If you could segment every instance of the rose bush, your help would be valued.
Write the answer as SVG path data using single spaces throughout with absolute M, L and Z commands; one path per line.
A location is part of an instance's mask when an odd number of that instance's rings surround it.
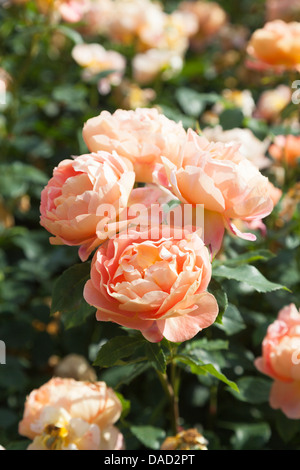
M 0 9 L 0 46 L 2 91 L 0 98 L 0 443 L 6 449 L 78 449 L 148 451 L 173 447 L 184 450 L 299 450 L 300 434 L 298 419 L 298 359 L 299 253 L 300 174 L 296 150 L 300 132 L 298 103 L 297 2 L 231 0 L 184 2 L 140 0 L 3 0 Z

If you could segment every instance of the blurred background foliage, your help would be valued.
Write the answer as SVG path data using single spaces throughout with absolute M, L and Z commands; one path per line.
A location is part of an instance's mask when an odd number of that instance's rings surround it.
M 94 82 L 86 83 L 81 79 L 81 70 L 71 56 L 72 49 L 81 36 L 71 24 L 50 24 L 46 15 L 39 14 L 35 1 L 26 4 L 0 6 L 0 67 L 10 75 L 6 103 L 0 106 L 0 337 L 6 344 L 6 365 L 0 365 L 0 443 L 7 448 L 23 449 L 28 443 L 18 435 L 18 422 L 21 418 L 26 395 L 51 377 L 59 361 L 70 353 L 81 354 L 92 365 L 100 346 L 110 339 L 123 333 L 117 325 L 96 323 L 93 314 L 73 328 L 57 313 L 50 315 L 51 299 L 54 283 L 65 269 L 79 262 L 76 248 L 49 245 L 49 234 L 39 226 L 39 203 L 41 190 L 51 176 L 53 168 L 62 160 L 86 152 L 81 133 L 84 121 L 105 109 L 111 111 L 123 107 L 134 107 L 134 102 L 126 101 L 119 88 L 106 95 L 100 95 Z M 259 232 L 256 244 L 226 237 L 223 252 L 230 258 L 257 250 L 270 250 L 275 256 L 257 260 L 254 264 L 269 280 L 287 286 L 290 291 L 280 289 L 267 293 L 256 292 L 246 284 L 230 280 L 221 280 L 229 302 L 221 324 L 216 324 L 198 336 L 204 341 L 190 345 L 199 359 L 213 365 L 239 386 L 239 394 L 211 375 L 191 374 L 185 364 L 181 365 L 180 410 L 182 428 L 197 427 L 209 441 L 209 449 L 299 449 L 300 426 L 298 421 L 288 420 L 281 412 L 272 410 L 268 403 L 271 380 L 256 371 L 252 360 L 261 354 L 261 343 L 268 325 L 275 319 L 280 308 L 293 302 L 300 307 L 300 218 L 295 186 L 299 178 L 299 168 L 292 171 L 287 168 L 280 187 L 286 195 L 289 191 L 295 209 L 288 217 L 280 203 L 266 222 L 268 233 L 266 238 Z M 238 127 L 251 129 L 261 139 L 291 132 L 290 122 L 285 119 L 272 123 L 243 114 L 243 109 L 224 96 L 224 90 L 250 90 L 256 104 L 261 92 L 283 83 L 291 87 L 291 77 L 262 75 L 245 68 L 245 44 L 252 31 L 265 23 L 265 2 L 261 0 L 219 0 L 228 15 L 231 24 L 242 29 L 245 40 L 238 49 L 231 37 L 217 37 L 200 52 L 187 50 L 182 72 L 167 81 L 158 79 L 151 85 L 156 95 L 149 106 L 159 106 L 168 117 L 198 128 L 221 123 L 226 130 Z M 138 369 L 128 365 L 109 369 L 94 367 L 97 378 L 105 380 L 122 394 L 125 412 L 120 424 L 128 449 L 158 448 L 169 429 L 167 404 L 154 368 Z M 106 38 L 101 38 L 101 44 L 131 57 L 131 47 L 113 44 Z M 164 9 L 169 12 L 174 11 L 179 2 L 163 1 Z M 276 183 L 277 172 L 268 170 L 267 175 Z M 294 106 L 285 110 L 287 116 L 298 111 Z M 221 106 L 219 114 L 212 111 L 217 104 Z

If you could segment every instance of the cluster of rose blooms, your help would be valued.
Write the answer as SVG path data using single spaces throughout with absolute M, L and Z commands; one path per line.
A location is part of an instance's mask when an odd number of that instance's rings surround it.
M 273 205 L 269 190 L 269 182 L 249 160 L 240 154 L 237 145 L 210 142 L 190 129 L 186 132 L 181 124 L 170 120 L 156 110 L 147 108 L 134 111 L 117 110 L 114 114 L 104 111 L 98 116 L 87 121 L 83 130 L 83 137 L 91 153 L 63 161 L 54 169 L 53 176 L 41 194 L 41 223 L 53 236 L 50 243 L 78 246 L 80 258 L 84 261 L 93 253 L 90 277 L 84 288 L 84 296 L 88 303 L 97 307 L 97 320 L 114 322 L 140 331 L 150 341 L 160 341 L 163 337 L 176 342 L 188 340 L 215 321 L 218 311 L 216 299 L 207 290 L 211 277 L 211 254 L 216 253 L 221 246 L 225 228 L 247 239 L 253 239 L 253 235 L 240 233 L 233 224 L 234 220 L 250 221 L 263 218 L 272 211 Z M 72 379 L 53 378 L 39 389 L 32 392 L 26 400 L 24 416 L 19 426 L 19 433 L 33 440 L 28 449 L 124 449 L 123 436 L 114 425 L 121 413 L 121 404 L 115 393 L 102 382 L 79 382 Z M 175 201 L 182 203 L 176 206 L 173 220 L 179 221 L 175 211 L 189 204 L 195 211 L 183 225 L 169 225 L 151 214 L 152 205 L 162 206 Z M 203 212 L 204 225 L 194 227 L 199 204 Z M 129 212 L 137 203 L 140 217 Z M 143 183 L 138 188 L 134 183 Z
M 225 32 L 228 21 L 227 15 L 217 3 L 198 0 L 181 2 L 173 13 L 165 13 L 162 3 L 145 0 L 35 0 L 42 13 L 47 14 L 55 21 L 63 20 L 71 23 L 80 31 L 87 42 L 75 46 L 72 52 L 73 59 L 83 68 L 82 79 L 87 80 L 103 71 L 114 71 L 98 81 L 99 93 L 107 94 L 112 87 L 122 84 L 126 70 L 126 57 L 115 50 L 107 50 L 100 44 L 101 38 L 106 37 L 115 45 L 127 45 L 134 48 L 134 56 L 131 63 L 133 81 L 141 85 L 151 84 L 157 76 L 167 79 L 181 71 L 187 49 L 191 47 L 197 53 L 201 53 L 212 38 L 224 31 L 225 36 L 238 34 L 233 30 Z M 249 67 L 264 70 L 272 69 L 277 72 L 299 70 L 300 32 L 300 22 L 290 20 L 299 17 L 300 9 L 297 1 L 280 2 L 276 0 L 268 0 L 266 7 L 267 22 L 264 27 L 254 32 L 246 49 L 250 59 L 246 62 Z M 96 44 L 89 41 L 89 37 L 98 38 Z M 14 3 L 23 3 L 29 0 L 13 0 Z
M 78 246 L 80 259 L 85 262 L 93 252 L 90 279 L 85 285 L 84 296 L 87 302 L 97 308 L 97 320 L 114 322 L 140 331 L 149 341 L 158 342 L 164 337 L 173 342 L 181 342 L 189 339 L 214 322 L 218 314 L 218 307 L 215 297 L 206 291 L 211 277 L 211 260 L 221 247 L 225 230 L 246 240 L 255 240 L 255 234 L 242 232 L 237 225 L 259 221 L 271 213 L 274 204 L 269 180 L 245 157 L 240 153 L 238 144 L 211 142 L 191 129 L 185 130 L 182 125 L 167 118 L 156 109 L 140 108 L 134 111 L 118 110 L 111 114 L 105 110 L 85 123 L 82 135 L 90 153 L 62 161 L 54 170 L 53 176 L 41 194 L 41 223 L 52 235 L 50 243 Z M 175 202 L 171 217 L 164 217 Z
M 82 31 L 86 35 L 101 35 L 107 37 L 114 44 L 118 44 L 134 46 L 135 54 L 131 62 L 133 80 L 141 85 L 150 84 L 159 74 L 162 79 L 167 79 L 181 71 L 184 61 L 185 53 L 189 47 L 200 47 L 217 33 L 226 21 L 226 15 L 223 9 L 216 3 L 196 2 L 181 2 L 176 10 L 171 13 L 165 13 L 162 4 L 148 0 L 96 0 L 92 2 L 89 0 L 87 10 L 83 17 L 85 26 Z M 100 71 L 107 69 L 117 70 L 114 74 L 99 82 L 99 88 L 102 93 L 109 91 L 109 86 L 120 83 L 126 67 L 126 58 L 116 51 L 107 51 L 98 43 L 87 43 L 75 46 L 72 55 L 76 62 L 84 68 L 83 76 L 86 78 Z
M 120 84 L 125 73 L 127 60 L 124 55 L 114 50 L 106 50 L 100 43 L 102 38 L 108 38 L 113 45 L 118 45 L 134 47 L 134 56 L 131 62 L 133 79 L 137 84 L 144 85 L 150 83 L 159 75 L 163 79 L 167 79 L 181 71 L 184 61 L 185 53 L 190 46 L 198 49 L 211 40 L 226 23 L 227 16 L 223 9 L 216 3 L 207 3 L 203 1 L 191 1 L 181 2 L 176 10 L 171 13 L 166 13 L 162 3 L 148 0 L 36 0 L 36 4 L 42 13 L 48 15 L 52 22 L 58 22 L 62 20 L 73 24 L 73 27 L 78 29 L 87 42 L 75 46 L 72 52 L 73 59 L 83 68 L 83 79 L 88 80 L 102 71 L 115 71 L 99 81 L 98 87 L 100 93 L 105 94 L 109 92 L 111 87 Z M 13 0 L 14 3 L 23 3 L 29 0 Z M 90 42 L 90 38 L 97 38 L 97 42 Z

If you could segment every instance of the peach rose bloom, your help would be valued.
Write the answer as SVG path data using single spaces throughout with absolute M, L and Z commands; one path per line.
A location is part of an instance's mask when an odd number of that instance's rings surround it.
M 276 160 L 281 162 L 285 162 L 289 166 L 293 167 L 297 166 L 298 162 L 297 160 L 300 159 L 300 136 L 289 135 L 285 136 L 283 135 L 275 136 L 274 143 L 270 146 L 269 151 L 270 155 Z
M 266 23 L 264 27 L 255 31 L 250 39 L 247 50 L 253 61 L 249 61 L 248 65 L 253 68 L 264 69 L 273 68 L 279 72 L 285 70 L 300 70 L 300 23 L 295 22 L 287 23 L 281 20 L 273 20 L 275 21 Z
M 198 26 L 197 31 L 192 36 L 190 40 L 191 42 L 191 46 L 195 49 L 200 49 L 211 39 L 216 35 L 227 22 L 227 15 L 220 5 L 215 2 L 193 1 L 185 1 L 180 3 L 179 10 L 183 12 L 193 14 L 197 20 Z
M 259 170 L 269 167 L 272 160 L 266 157 L 266 153 L 269 146 L 269 139 L 262 141 L 257 138 L 250 129 L 236 128 L 224 131 L 220 125 L 213 128 L 205 128 L 202 132 L 204 136 L 210 141 L 226 143 L 235 143 L 240 144 L 239 152 L 253 163 Z
M 139 44 L 140 31 L 149 29 L 152 30 L 156 27 L 160 31 L 164 22 L 164 13 L 161 4 L 150 0 L 115 0 L 114 5 L 113 14 L 110 22 L 109 37 L 112 41 L 128 45 L 133 44 L 136 40 Z
M 110 27 L 111 22 L 114 15 L 114 0 L 91 0 L 88 8 L 81 22 L 82 24 L 77 28 L 83 35 L 88 36 L 109 35 Z
M 155 108 L 138 108 L 134 110 L 127 111 L 119 109 L 112 114 L 107 111 L 102 111 L 99 116 L 89 119 L 85 124 L 83 130 L 83 138 L 89 150 L 93 152 L 101 150 L 109 152 L 116 151 L 119 155 L 128 159 L 132 162 L 136 175 L 136 182 L 142 182 L 151 183 L 153 179 L 153 173 L 158 162 L 161 162 L 161 156 L 171 154 L 176 151 L 181 142 L 186 139 L 186 133 L 181 123 L 176 123 L 158 112 Z
M 258 218 L 259 219 L 254 219 L 248 222 L 242 221 L 241 224 L 241 229 L 243 229 L 243 225 L 245 226 L 244 229 L 253 230 L 258 230 L 260 231 L 262 236 L 267 236 L 267 228 L 262 219 Z M 283 193 L 281 189 L 275 186 L 269 181 L 268 185 L 269 187 L 269 194 L 272 200 L 274 208 L 277 205 L 281 198 Z
M 270 406 L 275 409 L 281 409 L 289 419 L 300 419 L 300 313 L 294 304 L 290 304 L 279 311 L 277 319 L 269 326 L 265 337 L 262 344 L 262 356 L 255 360 L 255 365 L 258 370 L 274 379 L 270 394 Z
M 120 234 L 106 242 L 97 251 L 92 259 L 91 276 L 84 289 L 84 297 L 87 302 L 97 308 L 97 320 L 102 321 L 111 321 L 132 329 L 140 330 L 146 339 L 152 342 L 158 342 L 164 338 L 174 342 L 182 342 L 190 339 L 203 329 L 211 325 L 218 315 L 218 306 L 215 297 L 206 291 L 211 277 L 211 266 L 209 253 L 203 242 L 196 233 L 185 233 L 178 229 L 171 229 L 168 225 L 139 231 L 132 230 L 125 234 Z
M 165 208 L 171 201 L 175 202 L 176 199 L 171 192 L 164 188 L 154 184 L 146 184 L 145 186 L 136 188 L 132 190 L 129 198 L 127 208 L 119 216 L 116 233 L 125 230 L 133 229 L 138 230 L 142 227 L 149 226 L 156 227 L 160 225 L 164 222 L 169 225 L 174 219 L 167 221 L 167 214 Z M 179 222 L 179 227 L 182 228 L 182 217 L 180 213 L 175 220 Z M 178 200 L 178 205 L 181 203 Z
M 116 153 L 99 152 L 80 156 L 76 158 L 64 160 L 54 169 L 53 176 L 41 193 L 40 216 L 40 224 L 55 236 L 50 238 L 50 243 L 56 245 L 66 244 L 72 246 L 80 246 L 79 253 L 81 260 L 85 261 L 93 250 L 105 239 L 109 236 L 109 226 L 115 224 L 117 218 L 127 206 L 128 201 L 135 179 L 132 165 L 127 159 L 119 157 Z
M 94 43 L 92 44 L 77 44 L 72 51 L 72 57 L 83 69 L 83 79 L 87 81 L 94 76 L 102 72 L 114 70 L 104 78 L 100 79 L 98 83 L 98 89 L 101 94 L 106 94 L 110 92 L 112 86 L 119 86 L 125 71 L 126 64 L 126 60 L 124 56 L 117 52 L 112 50 L 105 50 L 105 48 L 99 44 Z
M 152 83 L 159 74 L 163 80 L 167 80 L 178 74 L 182 70 L 183 64 L 183 58 L 175 52 L 171 50 L 150 49 L 143 53 L 136 54 L 132 61 L 133 77 L 135 81 L 142 85 Z
M 38 389 L 32 391 L 26 399 L 23 418 L 19 424 L 19 433 L 34 441 L 29 445 L 28 450 L 120 450 L 124 447 L 123 436 L 114 425 L 121 415 L 122 407 L 119 400 L 111 388 L 108 388 L 104 382 L 85 382 L 67 378 L 53 378 Z
M 206 245 L 211 245 L 212 251 L 219 251 L 225 226 L 234 234 L 248 240 L 256 240 L 255 235 L 248 233 L 241 233 L 231 221 L 235 219 L 249 221 L 266 217 L 273 210 L 273 203 L 269 193 L 269 182 L 249 160 L 240 153 L 238 144 L 225 144 L 218 142 L 210 142 L 204 137 L 198 135 L 189 128 L 187 141 L 177 154 L 173 154 L 171 158 L 162 157 L 163 166 L 158 173 L 158 180 L 162 184 L 167 185 L 178 199 L 185 204 L 203 205 L 206 214 L 204 222 L 204 237 Z
M 198 29 L 197 18 L 192 14 L 187 12 L 175 11 L 171 14 L 161 13 L 161 22 L 148 22 L 139 29 L 139 48 L 142 50 L 153 49 L 157 49 L 176 52 L 178 54 L 184 54 L 189 46 L 189 37 L 193 35 Z
M 253 114 L 256 118 L 265 120 L 269 122 L 273 122 L 277 120 L 280 116 L 280 114 L 283 110 L 291 101 L 292 97 L 292 93 L 291 88 L 285 85 L 280 85 L 274 89 L 267 90 L 262 93 L 259 98 L 256 109 Z

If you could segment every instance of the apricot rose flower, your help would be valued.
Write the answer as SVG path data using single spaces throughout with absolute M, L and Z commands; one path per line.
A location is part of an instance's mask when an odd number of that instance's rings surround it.
M 296 22 L 287 23 L 281 20 L 274 20 L 274 21 L 266 23 L 264 27 L 255 31 L 250 40 L 247 51 L 253 60 L 247 64 L 251 67 L 264 70 L 271 68 L 278 71 L 291 70 L 300 70 L 300 23 Z
M 132 230 L 125 234 L 120 234 L 104 243 L 96 252 L 92 260 L 91 275 L 84 288 L 84 297 L 87 302 L 97 308 L 97 319 L 101 321 L 111 321 L 140 331 L 150 342 L 160 342 L 164 337 L 173 342 L 181 342 L 191 338 L 214 322 L 218 313 L 218 305 L 214 296 L 206 291 L 211 277 L 211 266 L 209 253 L 203 242 L 196 233 L 184 233 L 178 229 L 171 229 L 168 225 L 139 231 Z
M 281 409 L 286 416 L 292 419 L 300 419 L 300 313 L 294 304 L 290 304 L 279 311 L 277 319 L 269 326 L 265 337 L 262 344 L 262 356 L 255 360 L 255 365 L 258 370 L 274 379 L 269 398 L 271 407 L 275 409 Z
M 105 382 L 83 382 L 65 378 L 53 378 L 38 389 L 32 391 L 27 398 L 23 418 L 19 424 L 19 433 L 34 441 L 29 445 L 28 450 L 119 450 L 123 448 L 123 436 L 113 424 L 119 419 L 122 409 L 121 403 L 111 388 L 106 387 Z
M 112 114 L 107 111 L 102 111 L 99 116 L 93 117 L 86 122 L 83 129 L 83 137 L 86 144 L 91 152 L 102 150 L 109 152 L 115 150 L 118 154 L 130 160 L 133 164 L 136 175 L 136 181 L 150 183 L 153 179 L 153 172 L 157 163 L 161 161 L 161 156 L 171 154 L 177 150 L 181 142 L 186 140 L 186 133 L 182 125 L 171 120 L 156 110 L 158 109 L 137 108 L 135 111 L 131 110 L 127 111 L 119 109 Z
M 120 157 L 115 153 L 100 152 L 78 156 L 75 160 L 68 159 L 63 161 L 54 169 L 53 176 L 41 193 L 40 218 L 40 224 L 55 236 L 50 238 L 50 243 L 56 245 L 66 244 L 72 246 L 80 246 L 79 255 L 82 261 L 86 260 L 91 252 L 105 239 L 109 236 L 108 223 L 114 225 L 118 216 L 126 209 L 129 197 L 134 184 L 135 178 L 131 163 L 126 159 Z
M 238 144 L 225 144 L 218 142 L 210 142 L 204 137 L 189 129 L 186 143 L 177 154 L 173 154 L 171 158 L 162 157 L 163 166 L 158 172 L 158 181 L 163 185 L 167 185 L 178 199 L 185 204 L 190 204 L 196 207 L 202 205 L 205 213 L 204 224 L 204 237 L 206 245 L 210 245 L 213 252 L 219 251 L 225 227 L 229 229 L 232 233 L 248 240 L 255 240 L 255 235 L 242 233 L 231 222 L 235 219 L 249 221 L 256 219 L 261 219 L 269 215 L 273 208 L 273 203 L 269 191 L 269 182 L 249 160 L 240 153 Z

